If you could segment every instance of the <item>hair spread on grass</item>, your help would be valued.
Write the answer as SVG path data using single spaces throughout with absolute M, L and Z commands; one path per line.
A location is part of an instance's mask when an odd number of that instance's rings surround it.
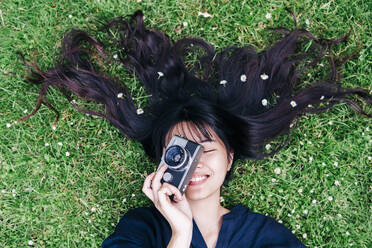
M 228 151 L 234 151 L 234 159 L 260 159 L 274 154 L 288 143 L 290 125 L 294 119 L 306 113 L 318 113 L 326 110 L 340 102 L 345 102 L 360 113 L 371 117 L 349 96 L 356 95 L 371 105 L 372 99 L 368 91 L 360 88 L 342 88 L 340 67 L 353 55 L 349 55 L 336 61 L 332 55 L 332 45 L 347 41 L 347 36 L 333 40 L 316 38 L 306 30 L 297 28 L 290 30 L 283 28 L 275 28 L 271 31 L 280 33 L 283 37 L 277 41 L 267 50 L 259 52 L 249 45 L 244 47 L 230 46 L 217 53 L 210 43 L 198 38 L 184 38 L 175 42 L 163 32 L 145 28 L 142 11 L 136 11 L 133 15 L 117 18 L 103 26 L 108 32 L 108 39 L 115 44 L 119 63 L 127 70 L 134 73 L 140 80 L 149 96 L 148 105 L 143 108 L 144 113 L 140 115 L 127 87 L 117 79 L 111 77 L 96 68 L 92 61 L 92 49 L 99 59 L 111 62 L 103 44 L 85 31 L 79 30 L 72 30 L 63 38 L 61 63 L 47 71 L 41 71 L 36 64 L 30 65 L 23 59 L 32 72 L 27 81 L 42 84 L 35 110 L 20 120 L 22 121 L 37 113 L 42 103 L 56 111 L 58 120 L 58 111 L 51 105 L 46 96 L 48 87 L 52 86 L 58 89 L 78 111 L 89 114 L 104 117 L 124 135 L 141 143 L 145 151 L 149 157 L 159 160 L 164 146 L 166 134 L 179 122 L 184 121 L 197 128 L 204 137 L 211 138 L 207 126 L 211 127 L 225 144 Z M 323 58 L 327 58 L 329 65 L 329 78 L 304 85 L 301 76 L 308 69 L 316 67 Z M 80 108 L 73 100 L 72 94 L 86 100 L 103 104 L 105 112 L 97 112 Z M 185 61 L 185 56 L 198 49 L 204 51 L 197 62 L 189 68 Z M 270 152 L 265 152 L 264 145 L 280 135 L 287 136 L 278 147 Z M 306 51 L 302 51 L 303 44 L 311 44 Z M 86 44 L 90 44 L 90 49 L 86 49 Z

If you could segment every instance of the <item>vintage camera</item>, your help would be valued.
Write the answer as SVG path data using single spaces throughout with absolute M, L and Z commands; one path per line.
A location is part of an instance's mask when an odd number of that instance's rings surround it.
M 179 136 L 173 136 L 166 149 L 162 156 L 161 161 L 158 167 L 158 170 L 163 163 L 167 163 L 168 167 L 163 176 L 161 183 L 166 182 L 173 185 L 179 189 L 182 195 L 183 195 L 186 190 L 188 185 L 197 166 L 198 161 L 204 150 L 203 146 L 197 143 L 191 141 Z M 173 194 L 171 198 L 173 201 Z

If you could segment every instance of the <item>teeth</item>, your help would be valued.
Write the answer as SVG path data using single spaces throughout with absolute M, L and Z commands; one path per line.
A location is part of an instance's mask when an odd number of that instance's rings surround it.
M 189 181 L 196 182 L 200 181 L 206 178 L 208 176 L 203 176 L 201 177 L 193 178 Z

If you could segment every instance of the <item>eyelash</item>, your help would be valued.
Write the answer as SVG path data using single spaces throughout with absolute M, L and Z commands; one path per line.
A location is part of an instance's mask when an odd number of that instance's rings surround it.
M 203 152 L 206 153 L 211 152 L 216 150 L 214 149 L 210 150 L 207 150 Z

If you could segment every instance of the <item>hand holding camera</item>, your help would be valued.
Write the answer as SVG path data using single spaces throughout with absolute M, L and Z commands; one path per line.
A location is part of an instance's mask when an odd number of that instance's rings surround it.
M 195 170 L 199 159 L 203 152 L 203 146 L 179 136 L 173 136 L 166 149 L 163 155 L 157 171 L 149 175 L 145 180 L 142 190 L 146 195 L 149 198 L 153 201 L 155 206 L 162 214 L 166 218 L 172 229 L 173 233 L 179 233 L 183 235 L 192 235 L 192 213 L 187 200 L 184 194 Z
M 168 183 L 161 183 L 161 179 L 168 167 L 166 164 L 163 164 L 158 171 L 152 173 L 146 177 L 142 190 L 148 198 L 152 200 L 155 206 L 167 220 L 171 227 L 173 235 L 178 234 L 187 235 L 192 235 L 192 213 L 186 197 L 181 194 L 179 190 L 175 186 Z M 170 197 L 171 195 L 175 195 L 175 201 L 171 200 Z

